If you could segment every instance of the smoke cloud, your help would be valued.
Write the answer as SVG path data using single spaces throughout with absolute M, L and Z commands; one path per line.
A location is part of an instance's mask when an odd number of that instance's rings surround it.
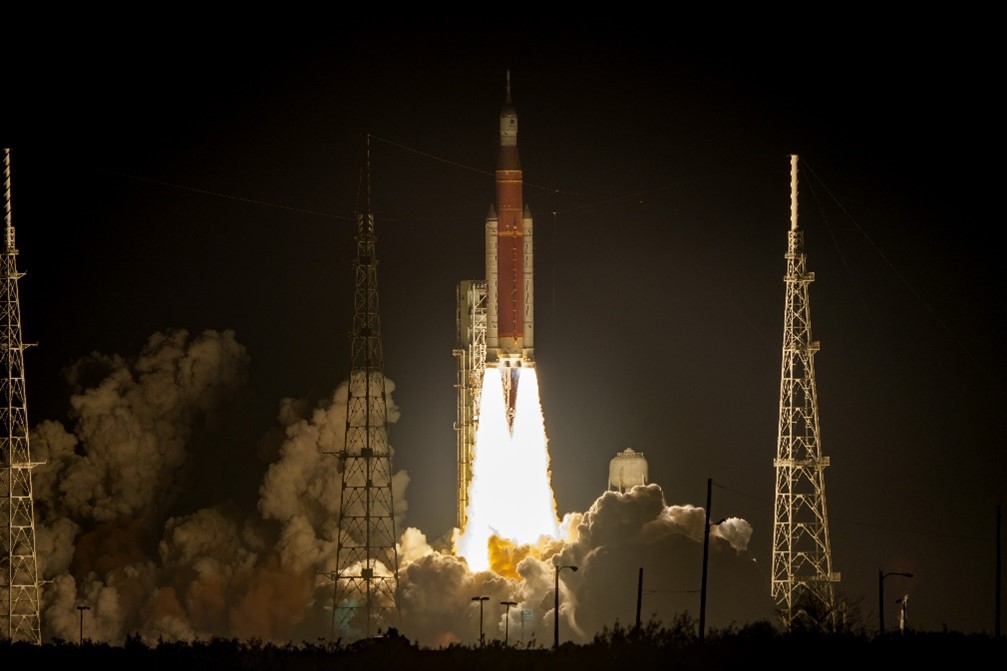
M 92 354 L 67 369 L 72 389 L 68 426 L 47 419 L 32 430 L 33 458 L 47 463 L 34 474 L 39 566 L 44 579 L 42 624 L 44 640 L 76 640 L 82 620 L 85 638 L 119 645 L 132 634 L 150 641 L 223 637 L 288 643 L 340 637 L 332 616 L 341 475 L 335 454 L 342 449 L 346 422 L 346 383 L 314 405 L 301 398 L 280 400 L 275 430 L 260 440 L 259 453 L 271 455 L 259 484 L 257 508 L 246 511 L 230 500 L 179 511 L 209 428 L 241 399 L 251 359 L 232 331 L 155 333 L 135 358 Z M 669 622 L 682 612 L 699 613 L 705 510 L 689 505 L 668 505 L 658 484 L 638 486 L 625 493 L 604 491 L 587 511 L 567 514 L 561 523 L 561 538 L 531 549 L 493 538 L 494 571 L 475 572 L 447 546 L 435 547 L 420 528 L 404 528 L 409 475 L 399 469 L 392 478 L 395 524 L 399 531 L 401 633 L 423 646 L 477 643 L 481 602 L 486 639 L 502 639 L 506 629 L 512 644 L 551 645 L 555 611 L 556 564 L 578 567 L 560 572 L 559 616 L 563 640 L 586 642 L 615 621 L 630 625 L 640 604 L 644 617 Z M 746 552 L 753 530 L 745 520 L 729 517 L 711 528 L 707 620 L 710 627 L 774 617 L 768 594 L 769 578 Z M 393 399 L 394 382 L 386 380 L 388 420 L 395 423 L 401 414 Z

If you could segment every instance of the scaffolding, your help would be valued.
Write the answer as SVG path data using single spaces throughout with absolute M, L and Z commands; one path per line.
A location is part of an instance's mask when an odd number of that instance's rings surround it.
M 464 530 L 466 525 L 476 432 L 478 425 L 481 389 L 486 366 L 487 297 L 486 282 L 466 280 L 459 283 L 457 291 L 457 333 L 459 346 L 453 353 L 457 360 L 457 419 L 455 423 L 457 450 L 457 505 L 456 524 L 458 529 Z

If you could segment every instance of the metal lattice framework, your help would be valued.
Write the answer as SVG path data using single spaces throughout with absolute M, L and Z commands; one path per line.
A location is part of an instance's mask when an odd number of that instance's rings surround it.
M 1 302 L 3 313 L 0 337 L 0 357 L 3 361 L 2 402 L 1 410 L 3 425 L 0 429 L 0 522 L 3 528 L 0 543 L 0 635 L 10 641 L 24 641 L 41 645 L 40 600 L 34 519 L 34 506 L 31 471 L 41 463 L 32 462 L 30 454 L 24 366 L 24 344 L 22 340 L 18 283 L 23 274 L 17 270 L 17 252 L 11 211 L 10 150 L 4 148 L 4 171 L 5 233 L 4 241 Z
M 785 312 L 784 320 L 778 442 L 777 456 L 774 462 L 776 472 L 771 593 L 776 602 L 783 625 L 789 630 L 801 619 L 807 618 L 806 626 L 836 626 L 836 600 L 834 586 L 841 576 L 833 572 L 824 480 L 824 470 L 830 463 L 821 450 L 814 356 L 820 344 L 812 339 L 809 288 L 815 273 L 807 272 L 803 235 L 797 224 L 797 156 L 791 156 L 791 227 L 788 236 Z
M 348 382 L 345 445 L 338 455 L 342 466 L 335 600 L 333 616 L 344 638 L 370 637 L 383 628 L 397 627 L 399 622 L 398 591 L 398 559 L 395 528 L 391 456 L 387 427 L 387 407 L 378 294 L 375 222 L 370 206 L 369 143 L 368 137 L 367 162 L 362 175 L 357 217 L 357 254 L 354 264 L 355 284 L 354 315 L 351 333 L 351 368 Z
M 486 333 L 487 329 L 486 282 L 464 281 L 459 284 L 457 296 L 457 330 L 460 347 L 453 352 L 458 361 L 457 402 L 457 420 L 455 424 L 457 443 L 457 527 L 462 530 L 466 527 L 475 437 L 478 423 L 481 387 L 486 365 Z

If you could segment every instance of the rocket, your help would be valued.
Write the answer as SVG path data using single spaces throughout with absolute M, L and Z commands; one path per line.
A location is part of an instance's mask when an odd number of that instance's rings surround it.
M 507 389 L 515 392 L 520 367 L 534 367 L 534 312 L 533 221 L 530 211 L 523 201 L 523 178 L 517 143 L 518 117 L 511 98 L 510 75 L 508 70 L 505 100 L 500 113 L 499 152 L 495 174 L 496 192 L 495 204 L 491 206 L 486 221 L 486 278 L 487 298 L 486 365 L 511 370 L 513 386 L 504 378 Z

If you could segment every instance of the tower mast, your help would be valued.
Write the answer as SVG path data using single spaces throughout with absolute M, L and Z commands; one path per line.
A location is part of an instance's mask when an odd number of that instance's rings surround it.
M 22 340 L 18 283 L 23 274 L 18 271 L 16 262 L 17 252 L 11 209 L 10 149 L 3 148 L 5 227 L 0 305 L 4 311 L 0 322 L 0 358 L 3 362 L 2 408 L 3 425 L 0 430 L 0 520 L 2 527 L 0 542 L 0 636 L 7 640 L 41 644 L 40 606 L 33 496 L 31 472 L 41 462 L 32 462 L 30 454 L 24 368 L 24 344 Z
M 340 631 L 347 637 L 370 637 L 382 627 L 398 626 L 398 562 L 394 515 L 391 456 L 387 428 L 387 408 L 378 293 L 375 225 L 370 196 L 370 140 L 367 136 L 366 156 L 358 193 L 355 273 L 354 316 L 350 335 L 351 363 L 348 384 L 344 448 L 338 455 L 342 469 L 337 557 L 336 588 L 333 617 L 340 611 Z
M 774 464 L 776 473 L 771 591 L 784 626 L 789 630 L 798 619 L 810 619 L 806 623 L 819 627 L 836 625 L 836 601 L 833 584 L 840 580 L 840 573 L 833 573 L 825 491 L 824 472 L 830 461 L 821 451 L 814 357 L 820 344 L 812 339 L 809 288 L 815 274 L 806 270 L 803 233 L 798 227 L 798 157 L 791 154 L 791 225 L 788 234 L 786 285 L 777 455 Z

